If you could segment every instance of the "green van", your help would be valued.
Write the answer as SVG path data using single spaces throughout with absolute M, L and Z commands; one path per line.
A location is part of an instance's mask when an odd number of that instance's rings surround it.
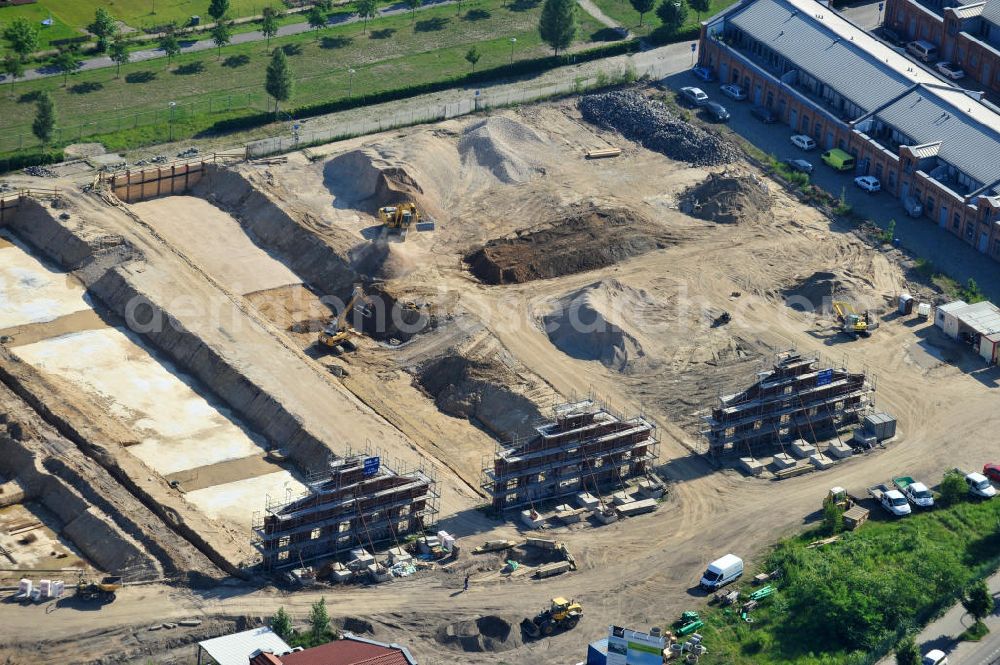
M 851 155 L 839 149 L 835 148 L 822 153 L 821 158 L 827 165 L 839 171 L 847 171 L 853 169 L 855 165 L 855 160 Z

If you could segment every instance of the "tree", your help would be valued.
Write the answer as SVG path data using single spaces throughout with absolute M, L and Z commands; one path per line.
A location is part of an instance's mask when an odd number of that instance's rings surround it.
M 473 72 L 475 71 L 475 67 L 481 57 L 481 54 L 476 47 L 477 46 L 473 46 L 466 52 L 465 57 L 466 61 L 470 63 Z
M 127 44 L 121 35 L 117 35 L 110 46 L 109 55 L 112 61 L 116 63 L 117 68 L 116 73 L 116 78 L 120 78 L 120 69 L 123 64 L 127 64 L 130 60 L 130 53 L 128 49 Z
M 2 70 L 4 74 L 10 78 L 11 86 L 11 93 L 13 94 L 14 81 L 24 75 L 24 64 L 19 56 L 12 54 L 7 54 L 2 61 Z
M 279 48 L 273 52 L 271 61 L 267 67 L 265 89 L 268 94 L 275 99 L 275 113 L 277 114 L 280 103 L 290 100 L 293 89 L 293 84 L 286 57 L 283 50 Z
M 913 636 L 905 636 L 897 646 L 895 658 L 897 665 L 920 665 L 920 654 Z
M 270 39 L 277 35 L 278 29 L 278 13 L 276 9 L 272 7 L 264 7 L 262 14 L 261 32 L 266 38 L 266 50 L 269 50 L 269 45 Z
M 314 644 L 318 644 L 326 640 L 329 634 L 329 625 L 330 619 L 325 602 L 325 598 L 322 598 L 311 606 L 309 619 L 311 636 Z
M 117 24 L 113 16 L 103 7 L 96 8 L 94 21 L 87 28 L 93 35 L 97 37 L 97 48 L 99 52 L 105 51 L 108 46 L 108 41 L 117 31 Z
M 700 17 L 703 12 L 709 11 L 710 7 L 710 0 L 687 0 L 688 5 L 697 13 L 698 20 L 700 23 Z
M 66 49 L 59 52 L 57 56 L 53 59 L 53 65 L 64 75 L 64 88 L 67 84 L 69 75 L 74 73 L 82 67 L 82 62 L 77 54 L 72 49 Z
M 39 39 L 38 30 L 33 23 L 22 17 L 16 17 L 11 22 L 4 30 L 3 35 L 5 39 L 9 42 L 13 51 L 18 54 L 23 61 L 38 48 L 38 41 Z
M 315 6 L 326 12 L 332 11 L 333 7 L 333 0 L 317 0 L 314 2 L 314 6 Z
M 640 14 L 640 20 L 639 25 L 642 26 L 643 22 L 644 14 L 652 10 L 655 5 L 655 0 L 629 0 L 634 10 Z
M 940 503 L 944 506 L 949 506 L 959 502 L 965 495 L 967 491 L 967 487 L 964 479 L 962 475 L 954 471 L 950 471 L 944 475 L 943 479 L 940 486 Z
M 973 616 L 977 623 L 981 622 L 993 612 L 995 603 L 993 598 L 984 580 L 979 580 L 972 583 L 963 596 L 961 600 L 962 605 L 967 612 Z
M 287 640 L 292 634 L 292 627 L 290 617 L 282 605 L 272 617 L 270 623 L 271 630 L 281 638 Z
M 363 34 L 366 34 L 368 20 L 375 17 L 377 14 L 377 0 L 355 0 L 356 13 L 363 19 L 364 25 Z
M 309 25 L 316 31 L 317 39 L 318 41 L 319 30 L 326 26 L 327 18 L 324 12 L 318 6 L 313 6 L 309 12 L 307 18 Z
M 168 69 L 172 61 L 172 58 L 179 54 L 181 50 L 180 44 L 173 29 L 168 29 L 159 41 L 159 45 L 166 55 L 168 59 Z
M 38 94 L 36 102 L 36 116 L 32 125 L 32 132 L 46 147 L 51 141 L 55 125 L 55 117 L 53 103 L 48 93 L 43 91 Z
M 843 523 L 843 509 L 832 501 L 825 501 L 823 507 L 823 515 L 822 522 L 824 530 L 827 534 L 832 535 L 836 534 L 841 530 Z
M 669 36 L 673 36 L 678 32 L 685 22 L 687 18 L 687 6 L 678 0 L 664 0 L 657 9 L 656 12 L 662 23 L 662 30 Z
M 208 14 L 217 22 L 221 21 L 228 12 L 230 7 L 230 3 L 229 0 L 211 0 L 208 9 Z
M 556 55 L 571 44 L 576 31 L 575 0 L 545 0 L 539 21 L 539 32 L 541 37 L 549 46 L 553 48 Z
M 422 0 L 404 0 L 404 3 L 410 11 L 411 15 L 411 24 L 415 18 L 415 10 L 421 7 L 423 3 Z
M 231 42 L 232 34 L 231 24 L 224 20 L 217 22 L 211 32 L 213 40 L 218 49 L 218 58 L 221 59 L 221 50 L 223 46 L 227 45 Z

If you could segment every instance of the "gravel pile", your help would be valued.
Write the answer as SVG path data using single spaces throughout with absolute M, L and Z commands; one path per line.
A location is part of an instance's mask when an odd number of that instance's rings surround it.
M 661 102 L 652 100 L 633 90 L 625 90 L 585 96 L 579 102 L 580 111 L 587 121 L 619 132 L 627 138 L 638 142 L 648 149 L 656 151 L 678 161 L 688 162 L 697 166 L 716 166 L 736 161 L 740 156 L 738 148 L 722 139 L 678 118 Z
M 30 176 L 39 177 L 52 178 L 57 177 L 57 174 L 52 170 L 42 166 L 29 166 L 24 169 L 24 173 Z
M 493 116 L 469 125 L 464 131 L 458 145 L 459 151 L 467 165 L 470 161 L 487 170 L 504 183 L 518 183 L 528 181 L 541 170 L 531 163 L 530 154 L 545 146 L 547 140 L 528 126 L 503 116 Z

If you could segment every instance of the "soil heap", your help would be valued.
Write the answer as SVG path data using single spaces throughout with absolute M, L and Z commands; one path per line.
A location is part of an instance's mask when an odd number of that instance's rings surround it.
M 705 181 L 689 189 L 681 195 L 680 204 L 681 211 L 700 219 L 720 223 L 758 222 L 764 218 L 771 208 L 771 201 L 766 183 L 749 174 L 711 173 Z
M 483 168 L 504 183 L 518 183 L 525 182 L 545 171 L 531 160 L 532 154 L 546 147 L 548 140 L 525 124 L 504 116 L 492 116 L 466 126 L 458 145 L 459 152 L 466 168 Z

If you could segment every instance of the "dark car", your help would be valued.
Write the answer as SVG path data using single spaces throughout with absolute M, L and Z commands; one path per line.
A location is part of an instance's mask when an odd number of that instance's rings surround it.
M 809 174 L 813 172 L 814 167 L 809 161 L 802 159 L 787 159 L 783 161 L 791 170 Z
M 1000 464 L 992 463 L 988 463 L 984 465 L 983 474 L 992 481 L 1000 483 Z
M 754 106 L 751 111 L 752 115 L 767 125 L 778 121 L 778 114 L 773 110 L 763 106 Z
M 718 122 L 727 122 L 730 118 L 730 114 L 726 108 L 723 105 L 716 102 L 708 102 L 704 108 L 709 117 Z

